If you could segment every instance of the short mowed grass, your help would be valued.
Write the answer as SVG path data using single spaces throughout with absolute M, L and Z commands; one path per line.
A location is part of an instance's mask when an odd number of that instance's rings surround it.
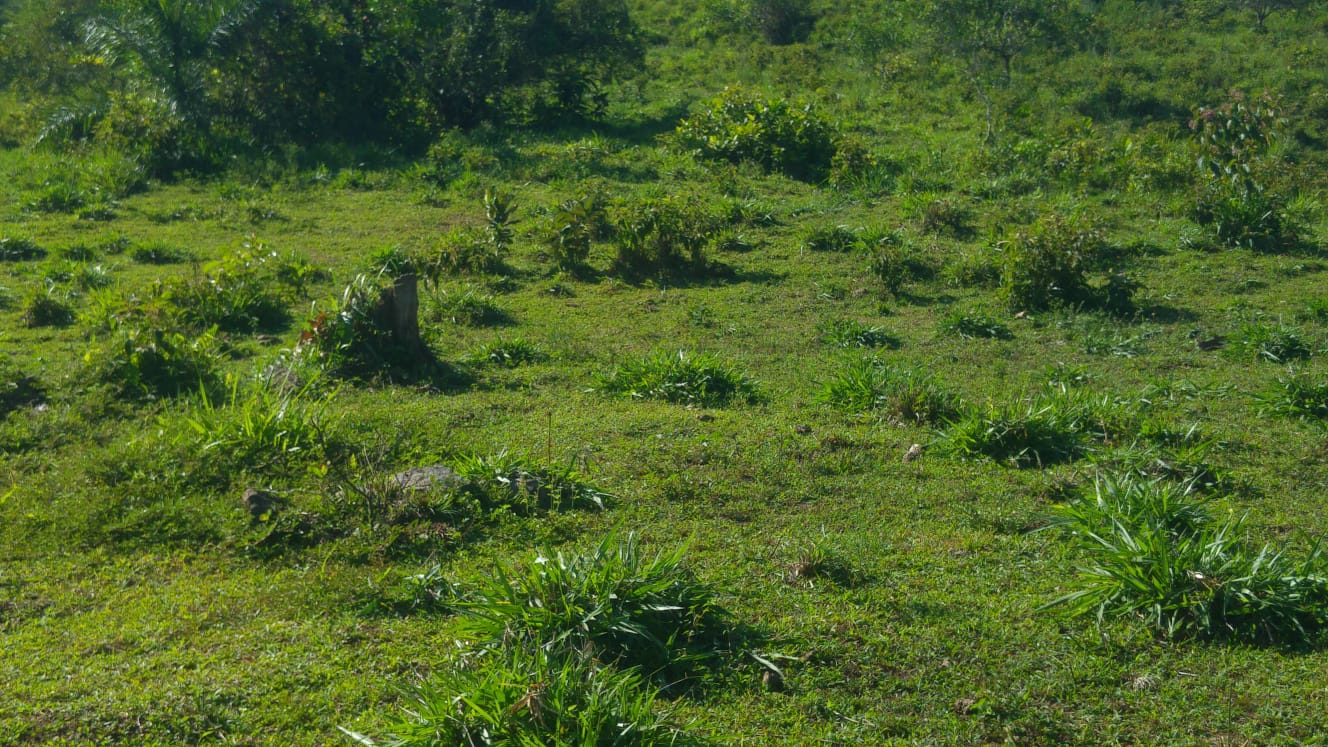
M 1187 123 L 1192 107 L 1218 105 L 1232 86 L 1311 90 L 1319 72 L 1283 60 L 1323 13 L 1273 14 L 1263 35 L 1241 13 L 1150 15 L 1105 2 L 1100 21 L 1142 69 L 1164 64 L 1175 86 L 1120 73 L 1090 46 L 1016 56 L 1009 87 L 989 75 L 976 83 L 993 104 L 993 131 L 963 67 L 924 55 L 921 31 L 866 4 L 808 4 L 818 20 L 810 38 L 776 46 L 734 25 L 716 4 L 631 4 L 651 35 L 648 74 L 609 89 L 608 123 L 552 131 L 497 127 L 455 134 L 468 158 L 443 184 L 414 162 L 365 149 L 311 170 L 280 163 L 144 185 L 92 220 L 47 201 L 34 172 L 54 169 L 45 151 L 0 151 L 0 290 L 0 742 L 8 744 L 1297 744 L 1323 739 L 1328 572 L 1317 544 L 1326 520 L 1324 187 L 1318 98 L 1296 99 L 1271 165 L 1297 237 L 1233 245 L 1194 208 L 1206 184 Z M 725 110 L 720 91 L 733 83 L 805 106 L 870 152 L 845 147 L 812 178 L 806 164 L 709 154 L 671 134 L 684 117 Z M 405 275 L 417 280 L 422 349 L 399 344 L 379 304 Z M 1236 42 L 1252 51 L 1228 70 L 1212 62 Z M 1170 24 L 1186 28 L 1193 48 L 1172 53 Z

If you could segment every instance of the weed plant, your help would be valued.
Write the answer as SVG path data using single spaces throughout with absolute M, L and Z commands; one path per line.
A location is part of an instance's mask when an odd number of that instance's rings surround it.
M 940 320 L 939 329 L 942 333 L 966 339 L 991 339 L 1004 340 L 1013 339 L 1014 336 L 1008 325 L 985 312 L 978 310 L 964 310 L 958 309 L 948 313 Z
M 611 532 L 592 552 L 578 555 L 540 555 L 523 567 L 497 567 L 486 583 L 473 592 L 475 600 L 463 606 L 465 629 L 481 646 L 497 650 L 515 648 L 561 656 L 577 653 L 621 668 L 638 668 L 647 679 L 674 683 L 710 654 L 704 646 L 719 630 L 712 592 L 685 567 L 683 549 L 646 558 L 635 535 L 620 536 Z
M 425 319 L 437 322 L 446 321 L 451 323 L 472 326 L 486 326 L 506 323 L 510 321 L 510 317 L 499 304 L 495 296 L 474 285 L 467 284 L 459 289 L 444 287 L 437 288 L 426 293 Z
M 1101 264 L 1107 252 L 1107 244 L 1100 230 L 1087 221 L 1049 214 L 1024 231 L 1017 232 L 1002 245 L 1003 258 L 1001 292 L 1011 310 L 1043 310 L 1053 308 L 1095 308 L 1117 313 L 1127 313 L 1133 310 L 1132 295 L 1135 288 L 1126 276 L 1113 274 L 1101 288 L 1090 284 L 1089 272 Z
M 313 400 L 311 394 L 317 387 L 312 380 L 296 391 L 274 390 L 264 381 L 242 388 L 238 377 L 230 377 L 224 402 L 214 403 L 206 390 L 201 391 L 184 419 L 203 453 L 212 452 L 219 458 L 242 469 L 262 471 L 300 461 L 321 458 L 326 440 L 332 437 L 333 427 L 327 416 L 328 399 Z
M 385 729 L 391 735 L 378 740 L 353 732 L 345 732 L 359 744 L 386 747 L 430 747 L 434 745 L 585 745 L 622 745 L 626 747 L 648 747 L 687 744 L 685 736 L 668 725 L 655 702 L 656 695 L 635 670 L 623 670 L 594 661 L 591 657 L 520 648 L 493 652 L 448 664 L 408 692 L 409 704 L 403 716 Z
M 215 327 L 222 331 L 243 332 L 280 330 L 289 323 L 289 300 L 278 289 L 278 273 L 267 264 L 275 257 L 247 252 L 239 252 L 224 260 L 206 267 L 203 275 L 187 279 L 169 287 L 167 300 L 179 319 L 193 327 L 201 329 Z
M 186 250 L 159 241 L 156 241 L 134 247 L 130 253 L 131 258 L 136 262 L 143 264 L 156 265 L 164 265 L 185 263 L 193 260 L 194 256 Z
M 799 179 L 817 181 L 826 176 L 836 152 L 837 132 L 808 105 L 797 106 L 779 98 L 764 98 L 736 87 L 730 87 L 706 104 L 703 110 L 681 122 L 676 131 L 679 143 L 701 159 L 724 161 L 731 163 L 752 162 L 770 171 L 779 171 Z
M 638 399 L 655 399 L 676 403 L 706 407 L 721 407 L 735 403 L 755 404 L 763 400 L 755 381 L 732 365 L 711 354 L 689 354 L 681 351 L 675 354 L 660 353 L 621 364 L 613 373 L 597 376 L 595 387 L 600 391 Z
M 914 368 L 891 366 L 871 356 L 845 362 L 828 382 L 824 384 L 816 397 L 818 401 L 849 412 L 879 412 L 892 419 L 907 423 L 940 423 L 956 417 L 960 410 L 959 399 L 931 376 Z
M 518 336 L 510 338 L 500 339 L 481 345 L 470 357 L 472 361 L 493 364 L 508 368 L 512 368 L 545 361 L 549 356 L 540 346 L 522 337 Z
M 824 323 L 819 326 L 822 341 L 827 345 L 839 348 L 866 348 L 875 349 L 879 348 L 896 349 L 902 346 L 902 341 L 883 327 L 869 324 L 853 319 L 839 319 Z
M 1310 358 L 1314 350 L 1301 329 L 1292 325 L 1251 322 L 1242 325 L 1232 336 L 1226 349 L 1227 355 L 1238 359 L 1264 361 L 1274 363 L 1288 363 Z
M 24 371 L 9 355 L 0 354 L 0 418 L 18 409 L 39 402 L 45 397 L 45 389 L 36 377 Z
M 119 396 L 131 399 L 171 397 L 190 392 L 211 391 L 219 384 L 220 355 L 215 340 L 215 331 L 211 330 L 199 335 L 186 335 L 181 332 L 132 326 L 122 326 L 111 333 L 107 340 L 94 344 L 85 357 L 94 379 L 109 385 Z
M 863 244 L 861 236 L 855 231 L 843 225 L 813 227 L 807 230 L 802 237 L 800 245 L 804 251 L 821 252 L 845 252 L 862 248 Z
M 1283 416 L 1309 420 L 1321 420 L 1328 419 L 1328 382 L 1322 377 L 1315 377 L 1303 372 L 1290 371 L 1286 376 L 1278 377 L 1273 385 L 1257 396 L 1263 411 Z
M 1109 398 L 1078 390 L 1072 390 L 1053 396 L 1040 396 L 1005 405 L 990 404 L 984 409 L 971 409 L 950 422 L 941 433 L 941 444 L 949 453 L 966 458 L 987 459 L 1017 467 L 1041 466 L 1070 461 L 1083 457 L 1094 447 L 1117 437 L 1128 429 L 1128 416 Z
M 619 204 L 614 212 L 615 271 L 630 277 L 653 275 L 703 275 L 710 266 L 704 251 L 719 230 L 718 222 L 694 199 L 670 196 L 656 199 L 647 199 Z
M 30 291 L 23 302 L 21 318 L 26 327 L 63 327 L 72 324 L 76 318 L 76 312 L 69 292 L 62 290 L 52 283 L 43 283 Z
M 611 496 L 594 485 L 571 465 L 537 465 L 526 457 L 507 451 L 489 455 L 473 455 L 462 457 L 453 464 L 454 469 L 471 487 L 485 509 L 508 508 L 521 516 L 548 511 L 583 510 L 603 510 Z
M 32 261 L 44 258 L 47 252 L 33 240 L 24 236 L 5 235 L 0 237 L 0 261 L 13 262 Z
M 1185 490 L 1167 482 L 1100 482 L 1093 500 L 1068 505 L 1058 510 L 1059 524 L 1074 534 L 1087 557 L 1076 573 L 1073 590 L 1048 605 L 1065 605 L 1071 614 L 1136 618 L 1170 638 L 1196 637 L 1239 640 L 1265 644 L 1299 644 L 1315 641 L 1328 618 L 1328 562 L 1317 543 L 1303 561 L 1295 562 L 1268 546 L 1256 549 L 1243 538 L 1241 521 L 1216 521 Z

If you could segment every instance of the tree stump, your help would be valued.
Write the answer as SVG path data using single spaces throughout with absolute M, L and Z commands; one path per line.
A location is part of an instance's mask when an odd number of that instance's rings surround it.
M 426 353 L 427 349 L 421 337 L 418 319 L 418 311 L 419 305 L 417 276 L 413 273 L 406 273 L 396 278 L 392 286 L 383 290 L 379 298 L 375 313 L 375 324 L 382 331 L 389 333 L 393 345 L 403 354 L 422 355 Z

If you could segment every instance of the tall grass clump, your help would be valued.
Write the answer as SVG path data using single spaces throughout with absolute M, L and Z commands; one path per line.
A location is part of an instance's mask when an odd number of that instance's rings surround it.
M 902 342 L 884 327 L 865 323 L 854 319 L 840 319 L 829 321 L 818 326 L 822 341 L 827 345 L 840 348 L 884 348 L 895 349 L 901 347 Z
M 224 398 L 218 402 L 204 389 L 183 419 L 203 453 L 213 452 L 232 464 L 259 469 L 286 464 L 305 457 L 316 458 L 323 448 L 329 424 L 326 415 L 327 400 L 314 399 L 314 382 L 307 382 L 297 391 L 283 391 L 281 387 L 263 381 L 243 388 L 238 377 L 230 377 Z
M 575 555 L 541 555 L 521 567 L 498 567 L 474 596 L 476 600 L 464 606 L 464 627 L 481 646 L 491 648 L 516 647 L 552 653 L 579 652 L 622 668 L 638 668 L 648 678 L 673 683 L 709 654 L 705 647 L 711 637 L 719 632 L 712 591 L 685 566 L 683 549 L 646 557 L 633 533 L 623 539 L 611 532 L 592 552 Z
M 591 482 L 571 465 L 540 465 L 522 455 L 503 450 L 493 455 L 470 455 L 459 458 L 453 465 L 456 473 L 464 479 L 485 509 L 504 507 L 518 514 L 528 514 L 541 511 L 586 510 L 603 510 L 611 496 Z
M 1092 614 L 1100 621 L 1108 617 L 1136 618 L 1170 638 L 1228 639 L 1266 644 L 1296 644 L 1316 641 L 1328 620 L 1328 561 L 1317 542 L 1302 561 L 1294 561 L 1270 546 L 1256 547 L 1243 538 L 1241 520 L 1217 521 L 1186 489 L 1164 482 L 1100 480 L 1094 495 L 1058 508 L 1055 523 L 1073 535 L 1085 555 L 1072 583 L 1073 589 L 1047 606 L 1064 606 L 1074 615 Z
M 190 392 L 214 390 L 218 384 L 221 355 L 216 347 L 215 330 L 187 336 L 181 332 L 137 326 L 120 326 L 104 341 L 94 344 L 84 356 L 95 379 L 110 386 L 119 396 L 131 399 L 171 397 Z
M 943 447 L 952 453 L 966 458 L 987 459 L 1017 467 L 1041 466 L 1071 461 L 1083 457 L 1093 448 L 1121 435 L 1128 427 L 1129 416 L 1108 398 L 1077 390 L 1071 390 L 1052 396 L 1039 396 L 1007 404 L 990 404 L 985 408 L 974 408 L 949 423 L 940 435 Z
M 25 371 L 7 355 L 0 353 L 0 418 L 21 407 L 38 402 L 45 396 L 45 389 L 36 377 Z
M 1310 358 L 1314 351 L 1303 330 L 1293 325 L 1251 322 L 1243 325 L 1231 338 L 1226 351 L 1230 357 L 1276 363 L 1286 363 Z
M 1264 411 L 1288 417 L 1318 420 L 1328 419 L 1328 381 L 1321 377 L 1313 377 L 1305 373 L 1292 371 L 1286 376 L 1278 378 L 1275 383 L 1257 396 Z
M 755 381 L 734 366 L 711 354 L 691 354 L 681 351 L 677 353 L 660 353 L 623 363 L 614 372 L 596 377 L 596 388 L 607 393 L 628 396 L 635 399 L 654 399 L 683 404 L 710 407 L 720 407 L 734 403 L 756 404 L 763 399 Z
M 851 412 L 879 412 L 898 421 L 916 423 L 937 423 L 953 418 L 959 411 L 959 399 L 943 387 L 935 378 L 914 368 L 891 366 L 871 356 L 845 362 L 822 387 L 817 396 L 817 401 Z
M 718 221 L 693 198 L 671 197 L 636 200 L 618 205 L 613 218 L 616 253 L 613 265 L 614 271 L 628 276 L 661 275 L 701 275 L 711 266 L 704 251 L 718 232 Z
M 491 746 L 508 745 L 621 745 L 625 747 L 649 747 L 688 744 L 684 735 L 668 724 L 656 704 L 656 692 L 645 684 L 637 671 L 617 669 L 585 656 L 564 655 L 542 650 L 519 649 L 486 653 L 448 664 L 408 691 L 409 702 L 403 715 L 385 729 L 389 736 L 377 739 L 353 732 L 345 732 L 359 744 L 383 747 L 433 747 L 439 745 Z

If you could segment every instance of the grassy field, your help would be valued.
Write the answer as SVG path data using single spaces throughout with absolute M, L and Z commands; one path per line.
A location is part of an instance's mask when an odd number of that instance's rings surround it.
M 1328 475 L 1328 408 L 1324 105 L 1322 11 L 1275 14 L 1258 34 L 1247 17 L 1101 3 L 1096 43 L 1020 56 L 1008 86 L 898 39 L 914 27 L 879 8 L 825 7 L 806 41 L 776 47 L 727 23 L 723 3 L 631 6 L 650 39 L 646 73 L 610 89 L 607 122 L 555 131 L 500 127 L 445 135 L 427 157 L 350 146 L 238 164 L 222 174 L 149 181 L 113 153 L 8 149 L 0 161 L 0 744 L 317 744 L 465 743 L 411 714 L 480 712 L 551 744 L 1320 744 L 1328 713 L 1328 563 L 1318 556 Z M 676 127 L 732 84 L 769 103 L 786 96 L 866 152 L 855 167 L 796 178 L 778 165 L 711 160 Z M 1239 87 L 1251 109 L 1265 87 L 1281 95 L 1275 139 L 1242 154 L 1260 182 L 1257 194 L 1195 165 L 1209 144 L 1187 126 L 1199 107 L 1219 107 Z M 613 681 L 645 727 L 574 739 L 551 726 L 559 697 L 636 665 L 635 679 Z M 418 273 L 424 351 L 403 355 L 372 318 L 381 289 L 402 273 Z M 563 563 L 614 568 L 628 564 L 618 591 L 567 615 L 576 625 L 540 629 L 579 580 L 541 598 Z M 457 479 L 423 492 L 401 488 L 394 474 L 444 464 Z M 578 235 L 588 249 L 583 261 L 557 261 Z M 630 601 L 632 621 L 593 632 Z M 1245 222 L 1212 217 L 1235 199 Z M 520 656 L 567 649 L 574 663 Z M 644 571 L 614 553 L 636 543 Z M 653 246 L 675 254 L 630 263 Z

